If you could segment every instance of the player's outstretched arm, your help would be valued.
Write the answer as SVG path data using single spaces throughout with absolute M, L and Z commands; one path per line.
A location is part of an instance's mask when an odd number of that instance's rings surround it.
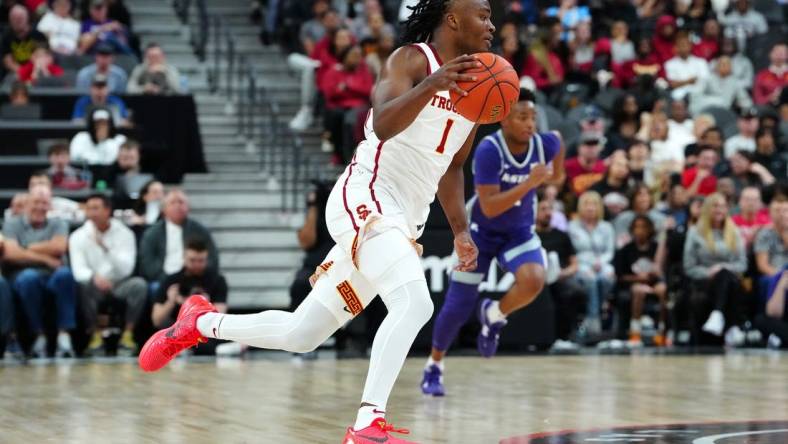
M 476 269 L 476 263 L 478 252 L 469 234 L 465 205 L 464 178 L 463 165 L 469 156 L 478 125 L 475 125 L 461 149 L 455 154 L 449 167 L 439 183 L 437 195 L 455 237 L 455 250 L 459 258 L 458 271 L 472 271 Z
M 425 75 L 428 71 L 428 63 L 421 51 L 411 46 L 405 46 L 395 51 L 388 59 L 382 70 L 380 80 L 376 86 L 372 97 L 373 109 L 373 130 L 380 141 L 392 138 L 409 126 L 432 98 L 434 94 L 440 91 L 453 90 L 463 95 L 468 94 L 457 86 L 457 81 L 475 81 L 475 76 L 460 73 L 461 71 L 479 65 L 474 56 L 463 55 L 452 60 L 430 75 Z

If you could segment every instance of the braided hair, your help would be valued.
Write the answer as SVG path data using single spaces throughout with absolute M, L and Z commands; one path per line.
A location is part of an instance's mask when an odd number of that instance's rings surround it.
M 404 30 L 402 34 L 402 43 L 406 44 L 424 42 L 428 41 L 434 31 L 441 22 L 442 18 L 446 11 L 451 0 L 420 0 L 417 5 L 410 7 L 411 13 L 407 19 L 401 23 Z

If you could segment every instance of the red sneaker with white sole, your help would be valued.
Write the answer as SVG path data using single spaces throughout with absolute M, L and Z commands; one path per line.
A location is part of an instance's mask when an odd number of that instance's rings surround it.
M 352 427 L 348 427 L 346 434 L 341 444 L 418 444 L 412 441 L 407 441 L 391 436 L 389 432 L 404 434 L 409 434 L 408 429 L 398 429 L 388 423 L 383 417 L 373 420 L 369 426 L 356 432 Z
M 163 367 L 182 351 L 207 340 L 197 329 L 196 322 L 198 317 L 208 312 L 217 312 L 216 308 L 202 295 L 191 295 L 181 306 L 176 322 L 170 327 L 159 331 L 149 338 L 139 353 L 138 362 L 141 369 L 147 372 L 157 371 Z

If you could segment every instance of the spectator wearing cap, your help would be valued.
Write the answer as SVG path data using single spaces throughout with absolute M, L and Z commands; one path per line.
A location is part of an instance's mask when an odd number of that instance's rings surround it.
M 588 105 L 583 110 L 583 112 L 579 121 L 580 131 L 581 132 L 604 134 L 606 127 L 606 121 L 602 112 L 596 105 Z
M 698 86 L 691 94 L 691 102 L 693 111 L 698 112 L 708 107 L 715 106 L 729 109 L 734 105 L 740 108 L 752 106 L 752 100 L 746 90 L 742 85 L 733 75 L 733 70 L 731 58 L 723 55 L 717 59 L 714 68 L 708 77 L 699 82 Z
M 747 39 L 756 35 L 768 32 L 768 25 L 763 15 L 759 12 L 752 9 L 749 0 L 735 0 L 733 3 L 734 7 L 730 12 L 722 17 L 720 21 L 725 28 L 726 36 L 733 37 L 737 39 L 740 46 L 743 47 Z
M 30 60 L 35 49 L 41 44 L 47 42 L 46 36 L 31 27 L 28 10 L 23 6 L 18 4 L 10 8 L 9 15 L 9 28 L 2 36 L 2 44 L 0 47 L 0 55 L 3 60 L 3 66 L 7 71 L 16 73 L 22 65 Z
M 129 39 L 128 30 L 123 24 L 108 17 L 108 0 L 90 0 L 89 17 L 83 19 L 81 26 L 81 33 L 79 45 L 80 50 L 85 53 L 91 53 L 95 52 L 97 44 L 102 43 L 110 44 L 114 49 L 116 53 L 123 54 L 134 54 L 128 43 Z
M 105 43 L 101 43 L 97 45 L 95 53 L 95 62 L 80 69 L 77 75 L 76 88 L 85 91 L 89 89 L 94 78 L 98 74 L 103 75 L 106 79 L 109 88 L 109 92 L 113 94 L 121 94 L 125 92 L 126 86 L 128 79 L 126 72 L 120 67 L 114 64 L 114 48 L 110 45 Z
M 120 145 L 126 141 L 126 136 L 116 133 L 115 126 L 111 118 L 110 111 L 106 108 L 95 108 L 88 117 L 86 130 L 76 134 L 70 143 L 70 152 L 72 161 L 92 165 L 112 165 L 117 159 Z
M 715 192 L 717 187 L 717 179 L 713 171 L 715 166 L 719 160 L 718 152 L 712 147 L 708 145 L 702 145 L 699 152 L 695 166 L 685 169 L 682 174 L 681 182 L 690 197 L 699 196 L 707 196 Z
M 40 44 L 34 51 L 29 61 L 21 65 L 17 72 L 17 76 L 19 80 L 28 84 L 34 85 L 42 79 L 52 77 L 62 77 L 64 72 L 62 67 L 56 64 L 52 54 L 46 44 Z
M 154 95 L 167 94 L 176 94 L 181 92 L 180 79 L 180 75 L 176 67 L 167 63 L 166 57 L 162 48 L 157 43 L 151 43 L 146 47 L 143 63 L 135 67 L 130 76 L 127 86 L 127 92 L 130 94 L 150 94 Z
M 93 78 L 91 83 L 89 95 L 80 97 L 75 104 L 71 119 L 77 122 L 83 122 L 87 114 L 93 109 L 97 107 L 101 107 L 109 109 L 111 113 L 113 122 L 118 126 L 126 126 L 130 125 L 128 111 L 124 101 L 119 97 L 110 94 L 108 84 L 108 78 L 102 74 L 96 74 Z
M 71 55 L 77 52 L 80 33 L 80 23 L 71 16 L 72 8 L 72 0 L 53 0 L 51 3 L 51 10 L 46 12 L 37 25 L 37 30 L 47 36 L 50 48 L 57 54 L 62 55 Z
M 601 133 L 592 131 L 586 131 L 581 133 L 577 156 L 567 159 L 565 163 L 565 168 L 568 186 L 573 193 L 578 196 L 587 190 L 594 184 L 603 178 L 606 170 L 605 163 L 600 157 L 604 138 Z
M 51 180 L 51 184 L 54 189 L 79 190 L 90 186 L 90 184 L 84 171 L 75 168 L 70 165 L 70 156 L 68 143 L 59 142 L 54 144 L 49 148 L 47 156 L 50 166 L 46 171 Z
M 724 155 L 726 159 L 730 159 L 735 152 L 742 150 L 751 152 L 755 150 L 756 146 L 755 139 L 755 135 L 759 128 L 759 114 L 756 108 L 752 107 L 740 110 L 737 121 L 738 133 L 725 141 L 724 148 Z
M 672 90 L 671 96 L 677 100 L 682 100 L 690 93 L 697 89 L 700 82 L 704 81 L 709 74 L 709 70 L 708 63 L 702 58 L 692 55 L 692 44 L 688 34 L 684 32 L 679 32 L 675 41 L 675 56 L 665 62 L 665 72 L 666 78 Z
M 782 90 L 788 86 L 788 45 L 785 43 L 777 43 L 771 50 L 769 55 L 770 65 L 762 70 L 756 75 L 753 87 L 753 97 L 756 104 L 760 105 L 773 104 L 777 104 Z

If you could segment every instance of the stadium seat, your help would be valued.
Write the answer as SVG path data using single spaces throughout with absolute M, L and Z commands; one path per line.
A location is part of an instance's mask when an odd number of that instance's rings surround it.
M 612 114 L 613 108 L 617 100 L 625 94 L 623 90 L 616 88 L 609 88 L 600 91 L 594 99 L 594 103 L 600 108 L 608 115 Z
M 714 106 L 703 109 L 702 113 L 710 114 L 714 117 L 716 124 L 722 131 L 723 135 L 726 139 L 736 134 L 738 131 L 736 124 L 737 118 L 735 114 L 730 109 Z
M 548 121 L 548 125 L 551 130 L 557 129 L 564 121 L 564 119 L 560 111 L 554 107 L 549 105 L 545 104 L 542 109 L 544 110 Z

